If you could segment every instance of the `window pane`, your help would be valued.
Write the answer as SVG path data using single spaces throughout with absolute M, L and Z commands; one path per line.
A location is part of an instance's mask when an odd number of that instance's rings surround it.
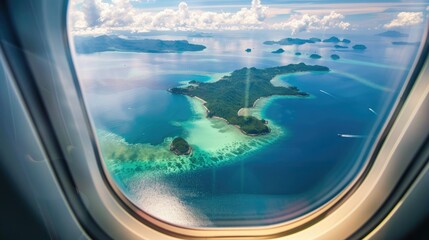
M 107 171 L 127 198 L 142 210 L 160 219 L 180 226 L 201 227 L 261 226 L 291 220 L 313 211 L 330 201 L 348 186 L 364 168 L 370 153 L 400 94 L 418 54 L 427 20 L 427 2 L 410 3 L 377 1 L 345 3 L 341 1 L 289 2 L 273 0 L 193 1 L 94 1 L 72 1 L 69 12 L 69 30 L 75 45 L 75 64 L 97 134 Z

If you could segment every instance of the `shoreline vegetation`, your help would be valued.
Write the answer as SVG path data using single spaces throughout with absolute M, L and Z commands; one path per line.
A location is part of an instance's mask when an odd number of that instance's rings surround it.
M 245 109 L 255 105 L 258 99 L 273 96 L 297 96 L 306 97 L 310 94 L 300 91 L 297 87 L 291 86 L 274 86 L 270 81 L 277 76 L 290 73 L 320 71 L 326 72 L 331 70 L 327 67 L 316 65 L 307 65 L 302 63 L 263 69 L 251 68 L 244 68 L 234 71 L 229 75 L 222 77 L 219 81 L 209 83 L 192 81 L 192 85 L 184 87 L 177 87 L 167 90 L 174 94 L 180 94 L 195 98 L 203 102 L 203 105 L 207 112 L 207 118 L 219 118 L 236 127 L 244 134 L 252 136 L 264 135 L 270 133 L 270 129 L 267 125 L 267 121 L 263 119 L 259 119 L 253 116 L 239 116 L 240 109 Z
M 206 116 L 207 118 L 210 111 L 206 106 L 206 101 L 198 97 L 194 96 L 193 98 L 199 100 L 197 101 L 201 102 L 202 107 L 205 109 Z M 238 116 L 244 116 L 244 117 L 248 116 L 250 109 L 251 108 L 241 108 L 237 113 Z M 241 129 L 239 125 L 231 125 L 237 128 L 240 132 L 248 136 L 259 136 L 254 134 L 249 134 L 245 132 Z M 217 119 L 218 119 L 225 122 L 227 124 L 231 124 L 227 119 L 217 116 L 213 116 L 210 118 Z M 256 100 L 253 105 L 252 108 L 255 108 L 259 101 L 263 99 L 263 97 L 261 97 Z M 265 120 L 264 124 L 268 124 L 268 122 L 269 121 Z

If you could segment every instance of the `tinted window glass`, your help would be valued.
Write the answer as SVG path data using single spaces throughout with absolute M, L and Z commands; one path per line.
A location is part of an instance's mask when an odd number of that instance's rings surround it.
M 304 215 L 322 206 L 347 187 L 362 170 L 376 141 L 384 126 L 406 81 L 419 50 L 427 20 L 427 3 L 420 1 L 414 3 L 397 1 L 346 2 L 338 1 L 295 1 L 259 0 L 205 1 L 191 0 L 184 2 L 171 1 L 86 0 L 71 2 L 69 14 L 69 29 L 75 44 L 75 63 L 109 175 L 127 198 L 142 210 L 162 220 L 182 226 L 199 227 L 258 226 L 284 222 Z

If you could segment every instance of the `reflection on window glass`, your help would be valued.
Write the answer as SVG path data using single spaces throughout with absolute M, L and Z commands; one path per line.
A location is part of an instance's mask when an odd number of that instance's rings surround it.
M 284 222 L 311 212 L 331 200 L 352 182 L 365 165 L 368 155 L 383 127 L 405 82 L 417 55 L 426 25 L 427 5 L 423 0 L 416 3 L 396 1 L 389 3 L 380 0 L 367 3 L 345 3 L 341 1 L 300 1 L 256 0 L 202 1 L 196 0 L 178 1 L 84 0 L 71 2 L 69 13 L 69 30 L 75 45 L 75 64 L 93 122 L 108 173 L 126 197 L 142 210 L 157 218 L 181 226 L 199 227 L 260 226 Z

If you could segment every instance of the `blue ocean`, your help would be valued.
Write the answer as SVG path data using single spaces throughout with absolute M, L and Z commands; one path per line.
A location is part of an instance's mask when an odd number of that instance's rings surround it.
M 287 37 L 280 32 L 262 34 L 256 31 L 230 34 L 218 34 L 205 38 L 169 35 L 144 36 L 144 38 L 187 40 L 207 47 L 204 51 L 162 54 L 109 52 L 76 55 L 78 73 L 93 122 L 96 128 L 103 157 L 110 175 L 128 198 L 144 211 L 165 221 L 182 226 L 199 227 L 267 225 L 289 220 L 307 214 L 330 201 L 350 184 L 362 171 L 373 148 L 406 81 L 419 47 L 415 45 L 392 45 L 392 39 L 371 35 L 342 35 L 337 37 L 350 39 L 349 49 L 334 49 L 334 43 L 324 43 L 284 46 L 262 44 L 267 40 L 277 40 Z M 268 120 L 272 132 L 265 136 L 249 137 L 220 119 L 208 119 L 200 101 L 181 95 L 171 94 L 168 89 L 186 84 L 192 80 L 207 82 L 216 81 L 235 70 L 245 67 L 267 68 L 302 62 L 309 65 L 329 66 L 330 71 L 325 73 L 302 73 L 282 75 L 272 80 L 273 85 L 292 85 L 311 95 L 307 97 L 270 97 L 257 102 L 251 114 Z M 194 150 L 192 156 L 177 156 L 168 151 L 172 139 L 179 136 L 187 140 Z M 366 50 L 352 50 L 354 44 L 365 44 Z M 329 38 L 335 34 L 326 34 L 306 37 Z M 270 53 L 281 47 L 286 51 L 281 54 Z M 310 59 L 310 54 L 321 54 L 321 59 Z M 340 60 L 331 60 L 331 54 L 339 54 Z M 249 54 L 244 51 L 248 48 L 253 49 Z

